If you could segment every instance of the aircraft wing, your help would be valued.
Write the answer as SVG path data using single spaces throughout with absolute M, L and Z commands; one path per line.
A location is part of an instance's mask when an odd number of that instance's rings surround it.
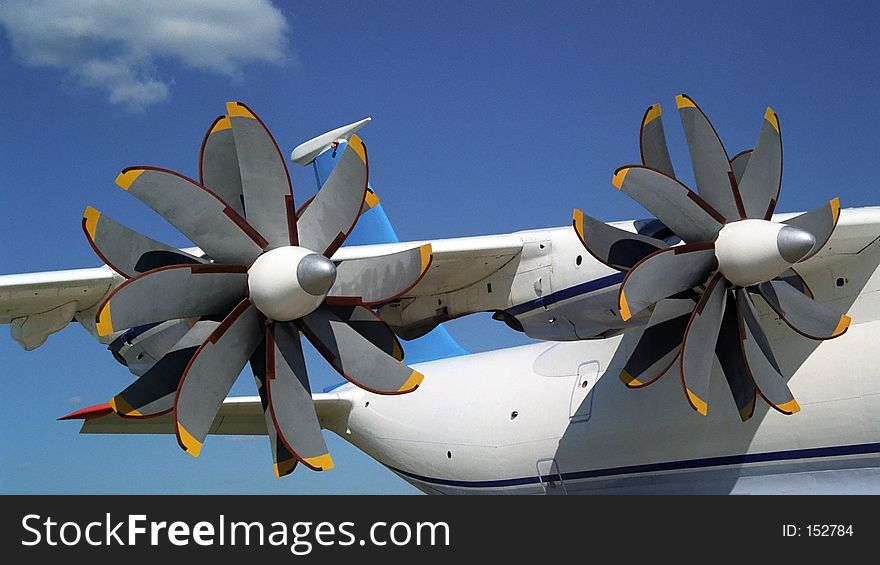
M 521 252 L 523 245 L 522 239 L 515 235 L 492 235 L 484 236 L 372 245 L 355 246 L 342 248 L 331 258 L 335 261 L 342 261 L 388 254 L 408 249 L 428 243 L 432 245 L 433 257 L 430 267 L 424 277 L 405 295 L 410 297 L 428 296 L 456 291 L 474 284 L 488 277 L 503 267 Z
M 79 410 L 59 419 L 62 420 L 84 420 L 79 433 L 88 434 L 133 434 L 137 435 L 152 434 L 175 434 L 172 413 L 150 418 L 124 418 L 115 413 L 107 403 Z M 248 397 L 232 397 L 225 399 L 208 433 L 218 435 L 267 435 L 265 420 L 259 396 Z M 329 422 L 347 414 L 350 408 L 350 401 L 337 393 L 313 393 L 313 401 L 322 427 L 328 427 Z
M 0 276 L 0 323 L 11 323 L 11 336 L 29 352 L 43 344 L 49 335 L 62 329 L 75 319 L 79 321 L 95 335 L 93 310 L 110 290 L 122 282 L 123 278 L 107 267 L 35 273 L 16 274 Z

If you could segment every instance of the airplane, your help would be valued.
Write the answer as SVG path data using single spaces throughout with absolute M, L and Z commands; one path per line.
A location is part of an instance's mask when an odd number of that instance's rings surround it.
M 837 198 L 807 213 L 774 213 L 781 185 L 782 151 L 779 117 L 768 107 L 754 148 L 730 158 L 703 110 L 685 94 L 675 98 L 695 173 L 696 191 L 678 180 L 668 151 L 659 103 L 646 109 L 639 132 L 641 163 L 617 169 L 611 182 L 657 217 L 605 224 L 576 209 L 570 225 L 495 235 L 400 243 L 370 182 L 366 145 L 357 133 L 370 118 L 327 132 L 296 147 L 290 157 L 294 165 L 313 166 L 320 191 L 296 209 L 285 161 L 267 127 L 247 105 L 232 101 L 207 130 L 199 157 L 200 179 L 193 180 L 160 168 L 141 167 L 122 170 L 116 184 L 161 214 L 198 246 L 183 250 L 160 244 L 88 207 L 82 220 L 85 235 L 105 267 L 0 276 L 0 320 L 27 351 L 42 346 L 50 335 L 76 320 L 138 378 L 110 400 L 63 417 L 82 422 L 81 434 L 173 434 L 187 453 L 197 457 L 208 435 L 268 435 L 276 476 L 288 475 L 299 465 L 321 472 L 334 466 L 320 429 L 331 430 L 427 494 L 609 494 L 880 493 L 880 379 L 875 337 L 880 329 L 880 207 L 841 209 Z M 488 311 L 496 320 L 540 342 L 470 355 L 443 328 L 444 321 Z M 311 392 L 301 348 L 303 335 L 347 381 L 324 392 Z M 259 392 L 257 396 L 226 397 L 248 362 Z

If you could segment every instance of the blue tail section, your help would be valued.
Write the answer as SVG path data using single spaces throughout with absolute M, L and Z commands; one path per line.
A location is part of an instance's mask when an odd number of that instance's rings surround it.
M 416 340 L 402 342 L 406 363 L 410 364 L 464 355 L 468 353 L 441 325 Z M 372 196 L 368 198 L 369 209 L 364 211 L 354 229 L 345 241 L 346 245 L 359 245 L 393 243 L 400 242 L 379 200 Z M 345 148 L 345 141 L 335 148 L 323 152 L 313 162 L 318 187 L 322 186 L 336 165 L 337 158 L 341 156 Z

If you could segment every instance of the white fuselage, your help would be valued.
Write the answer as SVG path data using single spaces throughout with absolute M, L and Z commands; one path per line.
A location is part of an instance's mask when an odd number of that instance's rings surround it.
M 690 408 L 684 398 L 676 365 L 656 383 L 642 390 L 628 390 L 617 377 L 641 330 L 608 339 L 530 345 L 413 365 L 426 376 L 420 388 L 410 395 L 383 397 L 348 386 L 333 391 L 353 403 L 347 419 L 327 422 L 328 427 L 423 491 L 433 493 L 820 493 L 843 492 L 880 494 L 880 273 L 880 246 L 876 242 L 857 255 L 828 262 L 827 272 L 808 281 L 822 301 L 853 316 L 853 324 L 844 336 L 824 342 L 808 340 L 781 324 L 761 302 L 762 323 L 802 411 L 790 417 L 776 412 L 759 399 L 753 419 L 741 423 L 724 378 L 716 363 L 706 418 Z M 832 282 L 847 279 L 841 287 Z

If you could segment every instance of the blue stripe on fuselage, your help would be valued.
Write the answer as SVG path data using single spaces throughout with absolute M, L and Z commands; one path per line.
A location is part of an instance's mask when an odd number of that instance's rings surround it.
M 609 477 L 642 473 L 703 469 L 740 464 L 776 462 L 800 459 L 809 459 L 880 453 L 880 443 L 847 445 L 761 453 L 735 455 L 609 468 L 569 472 L 560 474 L 563 481 L 603 477 Z M 484 481 L 466 481 L 426 477 L 395 468 L 388 467 L 393 471 L 410 478 L 428 483 L 446 486 L 469 488 L 497 488 L 535 484 L 559 479 L 558 475 L 534 476 Z
M 626 273 L 619 272 L 596 279 L 555 292 L 534 300 L 514 306 L 506 310 L 507 313 L 516 316 L 535 309 L 552 306 L 550 305 L 564 300 L 606 288 L 622 282 Z

